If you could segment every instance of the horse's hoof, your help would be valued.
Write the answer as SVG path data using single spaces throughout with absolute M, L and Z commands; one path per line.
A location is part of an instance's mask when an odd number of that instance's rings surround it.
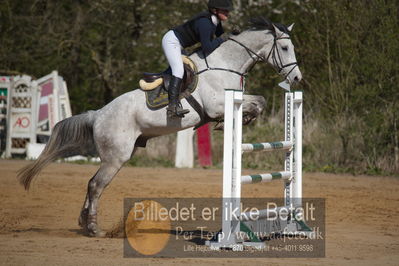
M 224 122 L 216 122 L 218 123 L 214 126 L 214 130 L 216 130 L 223 131 L 224 129 Z
M 106 232 L 101 230 L 97 230 L 96 232 L 89 232 L 89 236 L 91 237 L 102 238 L 106 237 Z
M 256 116 L 243 116 L 243 120 L 242 124 L 244 125 L 248 125 L 249 124 L 255 120 L 256 120 Z
M 106 232 L 98 228 L 96 224 L 90 224 L 87 226 L 87 230 L 88 236 L 93 237 L 102 238 L 106 236 Z

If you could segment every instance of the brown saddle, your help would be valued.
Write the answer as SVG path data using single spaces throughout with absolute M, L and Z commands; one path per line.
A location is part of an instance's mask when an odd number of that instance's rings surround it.
M 168 103 L 168 92 L 167 90 L 172 74 L 170 67 L 163 72 L 159 73 L 143 73 L 143 76 L 139 83 L 140 89 L 144 91 L 146 96 L 146 100 L 147 106 L 151 109 L 156 110 L 165 107 Z M 183 59 L 184 67 L 185 71 L 180 90 L 180 99 L 186 97 L 192 93 L 196 89 L 198 80 L 197 72 L 197 68 L 193 61 L 187 57 L 183 55 Z

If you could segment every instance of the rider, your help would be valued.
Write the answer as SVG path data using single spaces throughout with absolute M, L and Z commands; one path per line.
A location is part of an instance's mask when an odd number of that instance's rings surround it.
M 228 35 L 222 35 L 224 32 L 221 22 L 228 20 L 229 12 L 233 10 L 233 6 L 231 0 L 208 0 L 208 11 L 203 12 L 198 14 L 183 24 L 176 27 L 166 33 L 162 40 L 162 46 L 168 62 L 172 70 L 172 77 L 168 88 L 169 100 L 169 104 L 167 108 L 168 117 L 182 117 L 190 111 L 182 108 L 179 98 L 180 87 L 184 72 L 181 50 L 200 42 L 205 56 L 209 55 L 222 43 L 228 38 Z

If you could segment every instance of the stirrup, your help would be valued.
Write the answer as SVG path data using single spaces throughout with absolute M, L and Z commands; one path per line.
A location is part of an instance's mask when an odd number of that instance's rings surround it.
M 183 109 L 182 105 L 181 105 L 180 101 L 179 101 L 176 106 L 176 107 L 175 111 L 178 116 L 184 117 L 184 115 L 190 112 L 188 109 Z
M 168 106 L 167 109 L 167 116 L 170 118 L 176 117 L 183 118 L 185 114 L 189 113 L 190 111 L 187 109 L 182 109 L 182 107 L 181 103 L 177 103 L 176 105 L 172 106 Z

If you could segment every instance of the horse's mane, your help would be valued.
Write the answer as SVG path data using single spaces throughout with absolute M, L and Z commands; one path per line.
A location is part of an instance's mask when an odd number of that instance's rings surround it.
M 286 25 L 279 23 L 274 23 L 270 20 L 267 18 L 260 16 L 258 17 L 252 18 L 250 21 L 250 30 L 270 30 L 275 36 L 275 30 L 273 26 L 274 25 L 281 31 L 289 35 L 290 33 Z

